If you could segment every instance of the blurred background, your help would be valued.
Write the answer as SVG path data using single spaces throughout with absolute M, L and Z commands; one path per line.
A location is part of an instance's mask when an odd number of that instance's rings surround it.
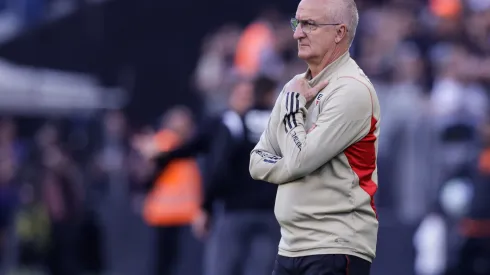
M 144 217 L 145 185 L 150 165 L 130 145 L 135 134 L 158 132 L 161 128 L 162 117 L 171 107 L 184 106 L 193 114 L 184 120 L 189 129 L 203 117 L 226 110 L 235 81 L 265 76 L 277 82 L 277 93 L 293 75 L 306 71 L 306 65 L 296 57 L 296 47 L 289 24 L 298 4 L 297 0 L 200 1 L 114 0 L 0 0 L 0 274 L 85 274 L 150 275 L 156 259 L 154 230 Z M 371 273 L 375 275 L 490 274 L 490 0 L 356 0 L 360 13 L 360 23 L 351 54 L 375 85 L 382 109 L 378 167 L 379 185 L 377 196 L 380 226 L 377 256 Z M 194 237 L 188 225 L 177 235 L 179 248 L 170 259 L 177 264 L 173 275 L 200 275 L 206 242 Z

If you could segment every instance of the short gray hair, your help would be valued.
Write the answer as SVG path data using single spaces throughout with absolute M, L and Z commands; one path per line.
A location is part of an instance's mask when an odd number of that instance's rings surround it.
M 359 21 L 359 15 L 357 7 L 355 0 L 328 0 L 329 4 L 333 7 L 329 9 L 330 15 L 334 23 L 341 23 L 346 25 L 348 30 L 347 35 L 349 45 L 351 45 L 354 39 Z

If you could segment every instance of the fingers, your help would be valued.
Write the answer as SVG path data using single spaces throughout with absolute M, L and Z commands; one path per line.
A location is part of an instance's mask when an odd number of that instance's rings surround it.
M 294 83 L 296 88 L 306 89 L 310 89 L 310 87 L 308 83 L 308 80 L 303 77 L 302 77 L 299 76 L 294 79 Z M 316 87 L 311 88 L 313 93 L 315 93 L 315 94 L 319 92 L 327 86 L 329 82 L 328 80 L 324 80 L 315 86 Z
M 303 77 L 300 75 L 296 76 L 293 80 L 293 85 L 295 85 L 297 87 L 303 87 L 308 85 L 308 83 L 307 79 Z
M 330 81 L 326 80 L 319 83 L 319 84 L 314 87 L 315 92 L 317 93 L 319 92 L 327 86 L 329 82 Z
M 306 97 L 307 102 L 311 101 L 315 96 L 329 84 L 328 80 L 325 80 L 313 87 L 310 87 L 308 80 L 301 76 L 296 76 L 291 84 L 290 91 L 295 92 L 297 92 L 301 94 Z

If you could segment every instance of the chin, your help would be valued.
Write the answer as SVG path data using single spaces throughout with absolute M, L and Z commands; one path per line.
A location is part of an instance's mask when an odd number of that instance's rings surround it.
M 300 50 L 298 52 L 298 58 L 305 60 L 309 59 L 310 56 L 309 52 Z

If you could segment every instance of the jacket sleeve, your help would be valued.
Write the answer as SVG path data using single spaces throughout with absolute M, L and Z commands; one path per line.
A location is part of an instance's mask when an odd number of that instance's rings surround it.
M 282 120 L 278 132 L 277 138 L 280 150 L 283 154 L 281 158 L 270 162 L 268 170 L 264 169 L 262 176 L 263 180 L 272 181 L 277 184 L 281 184 L 304 177 L 316 170 L 353 144 L 361 139 L 369 133 L 373 109 L 370 91 L 361 82 L 349 80 L 340 80 L 337 87 L 321 102 L 320 113 L 312 130 L 308 134 L 305 128 L 305 119 L 307 114 L 306 99 L 297 92 L 289 92 L 284 95 L 281 114 Z
M 282 159 L 279 145 L 277 139 L 277 128 L 281 121 L 280 115 L 283 92 L 281 92 L 271 113 L 266 129 L 262 134 L 258 143 L 252 151 L 250 156 L 249 171 L 252 177 L 257 180 L 263 180 L 272 183 L 277 183 L 283 180 L 280 164 L 278 165 L 273 165 Z

